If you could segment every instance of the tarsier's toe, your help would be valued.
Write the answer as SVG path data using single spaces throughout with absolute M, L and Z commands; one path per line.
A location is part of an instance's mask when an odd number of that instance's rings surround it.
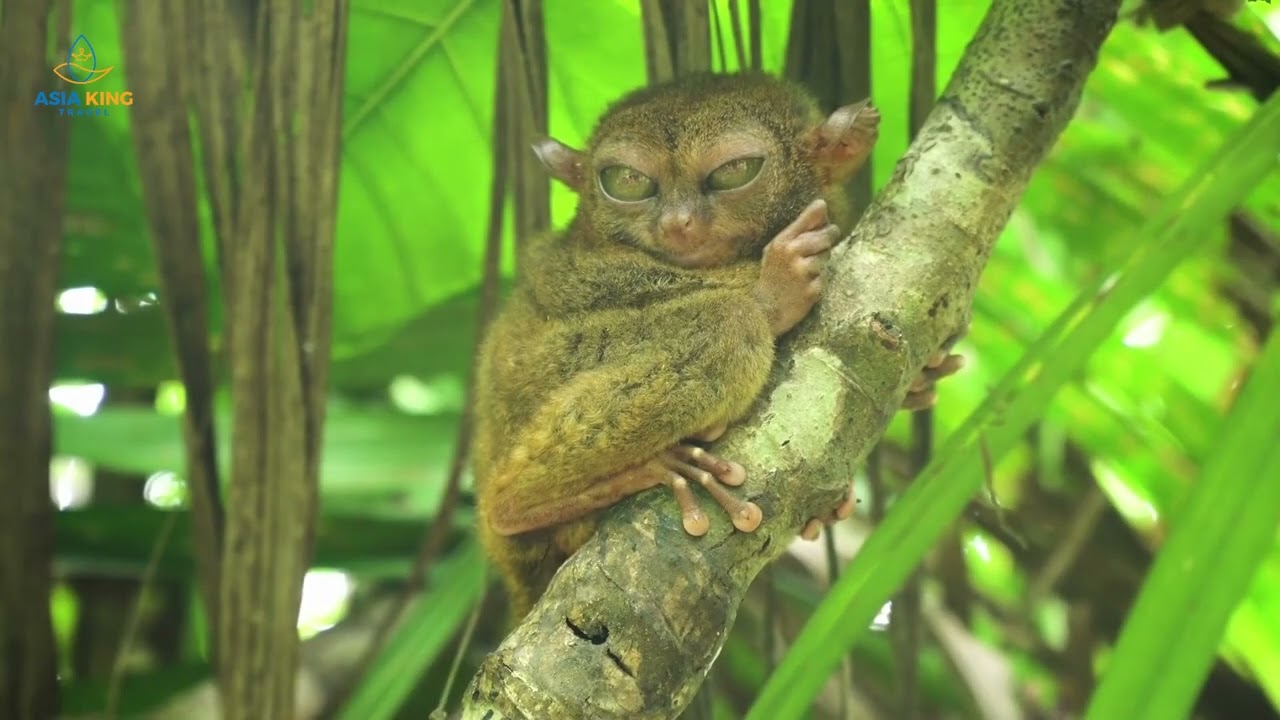
M 955 373 L 964 366 L 964 357 L 957 354 L 950 354 L 943 349 L 932 355 L 923 369 L 913 380 L 901 405 L 903 409 L 913 411 L 926 409 L 935 406 L 937 397 L 934 387 L 937 381 Z
M 709 518 L 699 509 L 692 512 L 686 512 L 682 514 L 682 523 L 685 531 L 690 535 L 696 537 L 700 537 L 706 534 L 709 529 Z
M 810 518 L 802 528 L 799 536 L 810 541 L 818 539 L 823 528 L 837 522 L 851 517 L 857 505 L 857 501 L 854 489 L 851 484 L 844 500 L 826 515 Z
M 745 482 L 746 476 L 745 468 L 741 465 L 732 461 L 724 461 L 726 467 L 724 471 L 717 474 L 717 478 L 725 485 L 736 487 L 740 486 Z
M 810 518 L 801 530 L 800 537 L 808 541 L 813 541 L 818 539 L 825 524 L 820 518 Z
M 918 380 L 926 383 L 930 383 L 942 378 L 954 374 L 964 367 L 965 359 L 963 355 L 951 354 L 943 350 L 935 353 L 929 359 Z
M 835 510 L 835 516 L 836 520 L 843 520 L 852 516 L 857 504 L 857 499 L 850 494 Z
M 755 503 L 747 501 L 743 503 L 732 516 L 732 522 L 736 529 L 742 532 L 753 532 L 759 527 L 762 522 L 763 516 L 762 510 Z
M 906 410 L 915 411 L 933 407 L 936 403 L 936 392 L 932 388 L 927 390 L 914 391 L 907 394 L 902 403 L 902 408 Z
M 703 535 L 709 530 L 709 519 L 702 510 L 696 498 L 693 494 L 686 478 L 673 472 L 669 478 L 669 485 L 681 510 L 683 528 L 688 534 L 698 537 Z
M 666 462 L 669 467 L 692 479 L 697 478 L 705 484 L 705 479 L 695 473 L 691 474 L 689 470 L 696 470 L 711 474 L 723 484 L 734 486 L 741 485 L 745 480 L 745 471 L 740 464 L 717 457 L 698 446 L 678 445 L 667 454 Z

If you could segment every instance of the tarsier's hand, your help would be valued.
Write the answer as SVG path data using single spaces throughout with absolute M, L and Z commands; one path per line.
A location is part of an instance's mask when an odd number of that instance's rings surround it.
M 745 480 L 745 470 L 737 463 L 720 458 L 693 444 L 681 442 L 661 454 L 655 461 L 664 467 L 668 478 L 666 482 L 671 488 L 682 511 L 682 524 L 689 535 L 702 536 L 709 528 L 709 521 L 690 488 L 691 482 L 703 486 L 728 515 L 736 528 L 743 532 L 753 532 L 762 522 L 762 512 L 755 503 L 740 500 L 729 493 L 724 486 L 739 487 Z M 726 425 L 720 424 L 696 434 L 691 440 L 711 442 L 724 433 Z
M 761 269 L 761 275 L 754 292 L 768 314 L 771 329 L 776 337 L 788 331 L 807 315 L 819 298 L 823 289 L 822 271 L 828 258 L 830 250 L 838 237 L 839 229 L 828 222 L 826 202 L 819 198 L 803 210 L 794 222 L 778 234 L 765 248 Z

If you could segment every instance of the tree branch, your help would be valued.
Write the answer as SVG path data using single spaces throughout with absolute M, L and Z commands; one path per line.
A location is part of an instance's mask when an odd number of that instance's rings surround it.
M 1083 83 L 1117 14 L 1119 0 L 996 0 L 928 121 L 851 237 L 832 256 L 829 290 L 815 313 L 780 351 L 773 379 L 748 419 L 725 436 L 717 451 L 743 463 L 749 473 L 745 493 L 764 510 L 765 522 L 754 534 L 737 533 L 720 517 L 702 539 L 686 536 L 666 492 L 646 493 L 612 512 L 590 541 L 564 565 L 530 615 L 484 663 L 464 699 L 463 718 L 673 718 L 690 701 L 720 649 L 749 583 L 795 536 L 805 519 L 836 505 L 854 468 L 883 432 L 915 374 L 932 352 L 965 327 L 981 269 L 1029 178 L 1075 110 Z

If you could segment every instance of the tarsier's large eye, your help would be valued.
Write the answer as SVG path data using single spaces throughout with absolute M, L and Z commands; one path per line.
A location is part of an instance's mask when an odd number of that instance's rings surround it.
M 626 202 L 635 202 L 647 199 L 655 195 L 657 187 L 656 182 L 651 178 L 633 168 L 623 165 L 615 165 L 604 168 L 599 174 L 601 187 L 608 196 L 616 200 Z
M 744 186 L 753 180 L 758 174 L 765 158 L 759 157 L 743 157 L 725 163 L 711 173 L 707 179 L 707 188 L 714 191 L 733 190 Z

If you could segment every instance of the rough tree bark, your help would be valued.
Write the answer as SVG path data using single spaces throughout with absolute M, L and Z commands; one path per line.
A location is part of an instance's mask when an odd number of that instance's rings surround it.
M 589 543 L 565 564 L 531 614 L 484 663 L 464 698 L 463 718 L 673 718 L 688 704 L 720 650 L 747 587 L 763 566 L 783 552 L 806 518 L 833 506 L 844 492 L 854 467 L 882 434 L 914 374 L 929 354 L 966 325 L 977 281 L 997 237 L 1017 203 L 1032 172 L 1073 114 L 1083 85 L 1117 13 L 1120 0 L 996 0 L 935 110 L 848 242 L 833 254 L 828 292 L 815 313 L 781 350 L 774 376 L 749 418 L 725 436 L 717 450 L 745 464 L 749 479 L 743 493 L 762 507 L 766 522 L 753 534 L 737 533 L 721 518 L 704 538 L 688 538 L 666 492 L 646 493 L 613 512 Z

